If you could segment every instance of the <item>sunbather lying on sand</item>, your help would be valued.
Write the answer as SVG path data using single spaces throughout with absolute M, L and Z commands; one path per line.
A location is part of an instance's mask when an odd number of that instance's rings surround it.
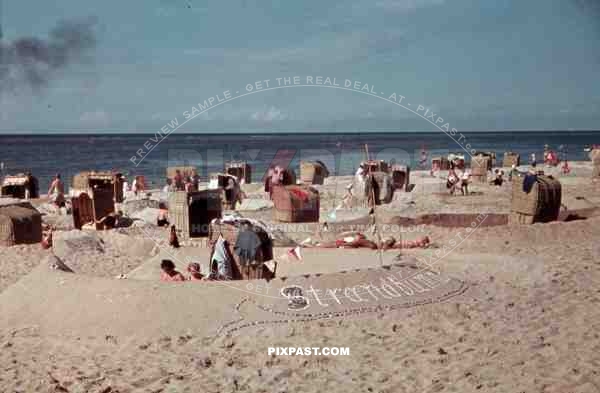
M 112 212 L 103 217 L 99 220 L 94 221 L 97 224 L 101 224 L 104 230 L 109 230 L 123 226 L 122 225 L 123 214 L 121 210 L 117 212 Z
M 391 237 L 383 241 L 383 250 L 392 249 L 400 249 L 421 248 L 425 248 L 430 244 L 430 240 L 428 236 L 426 236 L 413 240 L 400 240 L 398 241 Z
M 376 243 L 369 240 L 361 233 L 356 233 L 331 242 L 318 243 L 317 247 L 324 248 L 362 248 L 379 249 Z M 399 249 L 422 248 L 429 246 L 430 240 L 428 236 L 426 236 L 413 240 L 400 240 L 398 241 L 392 237 L 382 240 L 382 250 L 393 249 Z
M 328 242 L 320 243 L 317 247 L 326 248 L 363 248 L 378 249 L 377 244 L 367 239 L 364 234 L 360 233 L 355 233 L 332 242 Z

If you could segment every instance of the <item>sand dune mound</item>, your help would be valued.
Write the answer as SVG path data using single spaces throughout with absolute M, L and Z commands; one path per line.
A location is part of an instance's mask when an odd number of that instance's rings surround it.
M 134 220 L 133 225 L 137 226 L 152 225 L 156 225 L 156 221 L 158 216 L 159 210 L 158 208 L 147 207 L 137 211 L 135 211 L 128 216 Z
M 176 265 L 176 269 L 186 275 L 187 265 L 192 262 L 196 262 L 200 264 L 203 269 L 203 273 L 207 274 L 209 265 L 210 251 L 208 248 L 194 247 L 183 247 L 178 249 L 166 248 L 161 248 L 158 254 L 146 260 L 137 267 L 126 274 L 128 279 L 137 280 L 155 281 L 159 280 L 161 271 L 160 266 L 162 259 L 168 259 L 173 261 Z
M 235 303 L 241 295 L 238 291 L 228 291 L 216 285 L 198 285 L 194 283 L 167 283 L 112 279 L 67 273 L 51 268 L 45 264 L 41 264 L 28 275 L 0 294 L 0 307 L 3 317 L 3 327 L 9 326 L 13 329 L 29 326 L 36 326 L 41 334 L 58 334 L 72 337 L 109 336 L 121 338 L 126 337 L 138 339 L 189 333 L 205 336 L 215 332 L 219 324 L 230 319 Z
M 240 206 L 236 210 L 243 211 L 257 211 L 269 209 L 274 206 L 272 201 L 260 198 L 248 198 L 244 199 Z
M 63 261 L 74 270 L 79 273 L 102 276 L 114 276 L 125 273 L 138 265 L 156 253 L 155 244 L 150 238 L 138 237 L 133 237 L 114 231 L 107 231 L 103 232 L 74 230 L 66 232 L 59 232 L 55 234 L 53 248 L 55 255 Z
M 147 208 L 158 209 L 159 207 L 159 201 L 154 199 L 143 199 L 137 200 L 128 200 L 121 204 L 120 204 L 119 208 L 125 215 L 133 217 L 135 213 L 139 212 Z
M 27 274 L 33 269 L 47 256 L 52 252 L 48 250 L 44 250 L 39 244 L 29 244 L 25 245 L 17 245 L 9 247 L 0 247 L 0 292 L 17 281 L 22 277 Z
M 56 233 L 54 237 L 54 244 L 53 248 L 57 256 L 64 258 L 67 257 L 75 252 L 90 253 L 94 252 L 99 253 L 104 253 L 104 245 L 102 239 L 94 232 L 81 231 L 77 230 L 72 230 L 74 231 L 60 232 Z
M 198 336 L 210 336 L 257 325 L 295 321 L 304 321 L 343 316 L 348 317 L 368 313 L 389 311 L 441 301 L 463 293 L 467 288 L 465 283 L 436 273 L 424 271 L 412 265 L 398 265 L 328 274 L 319 274 L 277 279 L 268 284 L 264 281 L 230 282 L 226 285 L 216 282 L 199 282 L 169 283 L 111 279 L 74 274 L 51 268 L 48 264 L 41 264 L 27 276 L 0 294 L 0 308 L 5 326 L 17 329 L 33 325 L 43 334 L 59 334 L 72 337 L 107 336 L 136 340 L 164 335 L 171 336 L 190 334 Z
M 276 273 L 277 277 L 286 277 L 310 274 L 317 274 L 334 273 L 339 271 L 359 269 L 374 268 L 384 264 L 392 264 L 396 262 L 397 252 L 391 251 L 383 252 L 381 262 L 376 251 L 364 249 L 346 249 L 342 250 L 330 249 L 305 248 L 301 251 L 303 259 L 300 261 L 290 258 L 286 255 L 289 249 L 285 247 L 277 247 L 273 250 L 274 258 L 278 263 Z M 150 258 L 128 273 L 127 278 L 135 280 L 144 280 L 157 281 L 160 276 L 160 264 L 162 259 L 169 259 L 173 261 L 179 271 L 185 274 L 188 263 L 193 262 L 200 263 L 203 270 L 207 272 L 209 268 L 210 249 L 198 247 L 183 247 L 178 249 L 162 248 L 158 254 Z M 417 262 L 414 258 L 407 256 L 402 259 L 403 262 Z
M 54 255 L 49 255 L 42 261 L 42 265 L 54 270 L 58 270 L 67 273 L 74 273 L 74 271 L 69 267 L 59 258 Z

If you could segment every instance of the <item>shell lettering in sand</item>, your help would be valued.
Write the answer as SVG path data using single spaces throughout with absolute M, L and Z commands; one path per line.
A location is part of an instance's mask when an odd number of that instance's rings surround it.
M 314 277 L 305 278 L 291 277 L 286 279 L 286 285 L 280 288 L 281 299 L 269 305 L 268 309 L 277 313 L 291 311 L 307 314 L 337 312 L 343 314 L 356 311 L 357 307 L 361 309 L 372 307 L 388 307 L 392 308 L 425 302 L 433 302 L 440 298 L 446 298 L 461 293 L 466 288 L 465 283 L 428 271 L 417 270 L 407 267 L 397 267 L 389 269 L 377 269 L 347 273 L 336 273 Z M 254 302 L 260 306 L 262 302 L 259 296 Z
M 288 299 L 288 310 L 303 310 L 309 307 L 310 305 L 309 299 L 304 296 L 303 295 L 302 287 L 294 285 L 296 286 L 291 286 L 283 287 L 280 291 L 281 295 Z

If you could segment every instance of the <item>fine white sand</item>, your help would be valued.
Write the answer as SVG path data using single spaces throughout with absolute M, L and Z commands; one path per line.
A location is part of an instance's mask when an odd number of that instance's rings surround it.
M 215 333 L 224 325 L 234 326 L 241 319 L 263 316 L 253 303 L 281 305 L 280 300 L 271 301 L 247 287 L 248 282 L 222 284 L 197 282 L 160 283 L 158 262 L 172 251 L 159 248 L 137 228 L 119 232 L 84 234 L 59 230 L 55 252 L 76 273 L 66 273 L 48 268 L 46 260 L 52 251 L 43 251 L 38 244 L 0 248 L 0 391 L 15 392 L 296 392 L 512 392 L 595 393 L 600 391 L 600 217 L 596 217 L 600 199 L 600 184 L 589 182 L 588 166 L 574 164 L 575 175 L 562 178 L 564 203 L 568 211 L 583 211 L 589 219 L 522 226 L 482 226 L 466 235 L 465 229 L 426 224 L 423 232 L 401 234 L 406 239 L 428 234 L 433 242 L 432 248 L 383 252 L 383 265 L 429 262 L 442 276 L 465 284 L 466 290 L 440 301 L 303 322 L 268 323 L 244 327 L 229 335 Z M 341 288 L 362 273 L 371 280 L 382 270 L 376 250 L 303 249 L 303 261 L 279 259 L 278 278 L 269 283 L 278 289 L 288 282 L 323 283 Z M 415 194 L 415 217 L 427 213 L 485 212 L 508 213 L 510 205 L 510 184 L 498 189 L 481 184 L 476 190 L 484 193 L 468 197 Z M 269 356 L 266 349 L 273 347 L 350 347 L 350 356 Z M 206 262 L 209 250 L 202 247 L 183 247 L 174 259 L 182 270 L 188 256 Z M 460 232 L 464 238 L 441 259 L 437 256 Z M 379 217 L 404 216 L 389 206 L 376 209 Z M 299 240 L 312 235 L 304 232 L 286 234 Z M 268 221 L 270 210 L 253 213 Z M 276 257 L 286 252 L 287 246 L 275 249 Z M 127 279 L 115 279 L 121 273 L 129 274 Z

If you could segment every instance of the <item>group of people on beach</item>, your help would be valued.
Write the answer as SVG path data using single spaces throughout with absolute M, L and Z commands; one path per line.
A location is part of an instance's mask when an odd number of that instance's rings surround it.
M 144 193 L 146 188 L 145 182 L 142 177 L 134 177 L 132 184 L 130 186 L 125 176 L 121 176 L 121 181 L 123 189 L 123 195 L 127 195 L 131 190 L 136 198 Z
M 190 176 L 185 176 L 181 172 L 181 170 L 177 169 L 174 174 L 173 178 L 166 178 L 166 185 L 164 186 L 162 191 L 165 193 L 179 191 L 185 191 L 190 192 L 199 190 L 200 176 L 196 173 Z
M 199 263 L 188 263 L 187 270 L 189 274 L 188 277 L 186 277 L 176 269 L 176 267 L 173 261 L 168 259 L 163 259 L 161 262 L 161 271 L 160 280 L 166 282 L 174 282 L 195 281 L 199 281 L 206 280 L 205 276 L 201 272 L 201 267 Z
M 446 185 L 449 191 L 450 195 L 454 195 L 457 189 L 460 189 L 462 195 L 469 195 L 468 186 L 470 182 L 470 173 L 465 169 L 461 171 L 454 163 L 455 162 L 450 162 L 450 168 L 448 174 L 447 181 Z

